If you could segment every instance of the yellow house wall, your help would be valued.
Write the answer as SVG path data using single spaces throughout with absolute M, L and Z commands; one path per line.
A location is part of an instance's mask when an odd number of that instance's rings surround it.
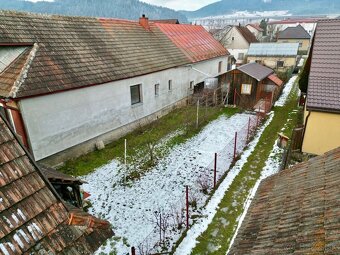
M 280 43 L 302 43 L 302 44 L 301 48 L 299 45 L 299 51 L 308 51 L 310 44 L 310 40 L 308 39 L 278 39 L 277 42 Z
M 262 57 L 252 56 L 248 56 L 247 59 L 247 63 L 254 62 L 257 60 L 260 60 L 262 64 L 263 64 L 270 68 L 275 69 L 277 68 L 277 61 L 284 61 L 284 66 L 282 69 L 284 69 L 290 67 L 295 67 L 296 63 L 296 58 L 294 57 Z M 280 71 L 281 68 L 279 68 Z
M 310 112 L 307 123 L 306 124 L 307 117 L 309 112 L 305 110 L 305 115 L 304 113 L 306 128 L 302 149 L 303 152 L 317 155 L 321 155 L 328 151 L 329 151 L 340 146 L 340 114 L 329 113 L 317 112 Z

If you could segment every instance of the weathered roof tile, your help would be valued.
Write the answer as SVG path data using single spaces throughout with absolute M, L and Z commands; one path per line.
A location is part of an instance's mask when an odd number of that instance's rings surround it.
M 70 213 L 52 188 L 47 180 L 24 150 L 3 119 L 3 117 L 0 113 L 0 223 L 0 254 L 7 254 L 39 253 L 45 251 L 53 254 L 66 252 L 74 246 L 77 246 L 76 253 L 72 254 L 91 254 L 98 248 L 101 243 L 112 235 L 112 231 L 108 222 L 99 220 L 84 212 L 80 214 L 88 221 L 100 222 L 100 229 L 97 225 L 89 226 L 84 223 L 80 224 L 68 225 Z
M 340 171 L 340 146 L 339 148 L 306 162 L 280 172 L 266 179 L 261 183 L 229 253 L 230 254 L 340 254 L 340 212 L 339 201 L 340 195 L 339 191 L 340 181 L 339 175 Z

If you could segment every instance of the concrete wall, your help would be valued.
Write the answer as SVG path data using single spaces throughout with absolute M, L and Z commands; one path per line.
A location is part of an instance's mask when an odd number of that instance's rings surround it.
M 254 62 L 258 60 L 262 62 L 261 63 L 268 67 L 273 69 L 277 69 L 277 60 L 278 61 L 284 61 L 284 66 L 283 68 L 279 68 L 278 70 L 280 71 L 281 69 L 283 70 L 291 67 L 295 67 L 296 65 L 296 58 L 294 57 L 268 57 L 252 56 L 248 56 L 247 59 L 247 63 Z
M 310 42 L 310 40 L 308 39 L 278 39 L 277 42 L 280 43 L 298 43 L 303 45 L 299 46 L 299 51 L 301 51 L 305 52 L 309 50 Z
M 188 96 L 190 80 L 196 84 L 203 81 L 207 76 L 187 66 L 182 67 L 174 68 L 155 73 L 95 86 L 21 100 L 19 104 L 28 136 L 31 149 L 36 160 L 40 160 L 78 145 L 82 144 L 85 152 L 90 149 L 97 140 L 102 140 L 106 143 L 118 138 L 137 126 L 136 121 L 151 115 L 151 118 L 159 117 L 154 114 L 163 115 L 174 105 L 182 102 Z M 227 68 L 227 56 L 198 63 L 193 65 L 194 68 L 213 76 L 218 76 L 218 62 L 222 61 L 222 74 Z M 141 84 L 142 102 L 131 106 L 130 85 Z M 155 95 L 154 84 L 160 84 L 159 95 Z M 172 91 L 168 90 L 168 80 L 172 80 Z M 79 156 L 66 153 L 70 157 Z
M 340 114 L 329 113 L 317 112 L 310 112 L 307 123 L 302 147 L 303 152 L 317 155 L 321 155 L 328 151 L 336 148 L 340 146 Z M 309 112 L 305 110 L 305 122 Z

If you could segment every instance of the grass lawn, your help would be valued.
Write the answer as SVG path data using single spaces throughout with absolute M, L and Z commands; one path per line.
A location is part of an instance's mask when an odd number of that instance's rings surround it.
M 253 152 L 239 174 L 234 180 L 221 202 L 218 210 L 212 221 L 205 232 L 197 239 L 198 243 L 191 254 L 221 254 L 225 255 L 229 247 L 230 242 L 236 229 L 238 223 L 238 219 L 243 211 L 243 206 L 250 191 L 253 187 L 260 176 L 265 163 L 271 152 L 274 143 L 277 138 L 279 132 L 284 128 L 284 133 L 290 137 L 293 129 L 300 120 L 297 104 L 297 84 L 295 84 L 284 107 L 274 107 L 274 116 L 272 122 L 267 126 Z
M 165 116 L 153 122 L 130 133 L 118 140 L 110 144 L 106 145 L 105 149 L 99 151 L 97 150 L 89 153 L 78 158 L 67 161 L 64 166 L 58 170 L 75 176 L 85 175 L 92 172 L 97 168 L 109 162 L 114 159 L 124 162 L 124 140 L 127 139 L 128 148 L 127 155 L 128 153 L 127 161 L 129 165 L 136 165 L 133 171 L 129 171 L 130 175 L 127 179 L 134 179 L 138 178 L 155 164 L 159 158 L 164 157 L 174 145 L 181 143 L 197 134 L 206 124 L 222 115 L 232 116 L 240 111 L 236 108 L 214 107 L 201 107 L 199 113 L 199 124 L 197 129 L 196 124 L 196 118 L 197 108 L 194 106 L 188 106 L 174 110 Z M 163 143 L 161 139 L 171 134 L 175 134 Z

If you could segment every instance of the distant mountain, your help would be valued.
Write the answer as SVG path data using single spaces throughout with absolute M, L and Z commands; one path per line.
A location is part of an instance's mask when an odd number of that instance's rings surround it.
M 141 2 L 138 0 L 56 0 L 53 2 L 49 2 L 43 1 L 34 3 L 29 1 L 19 0 L 0 0 L 0 9 L 25 11 L 39 13 L 56 14 L 76 16 L 86 16 L 105 17 L 120 18 L 134 20 L 138 19 L 143 14 L 144 14 L 151 19 L 178 19 L 182 22 L 187 22 L 186 17 L 182 14 L 171 9 L 152 5 Z
M 179 11 L 183 14 L 189 19 L 211 16 L 214 16 L 230 14 L 236 11 L 247 11 L 251 12 L 258 11 L 275 11 L 286 10 L 290 13 L 296 15 L 305 15 L 328 14 L 340 13 L 340 0 L 223 0 L 208 5 L 198 10 L 194 11 Z

